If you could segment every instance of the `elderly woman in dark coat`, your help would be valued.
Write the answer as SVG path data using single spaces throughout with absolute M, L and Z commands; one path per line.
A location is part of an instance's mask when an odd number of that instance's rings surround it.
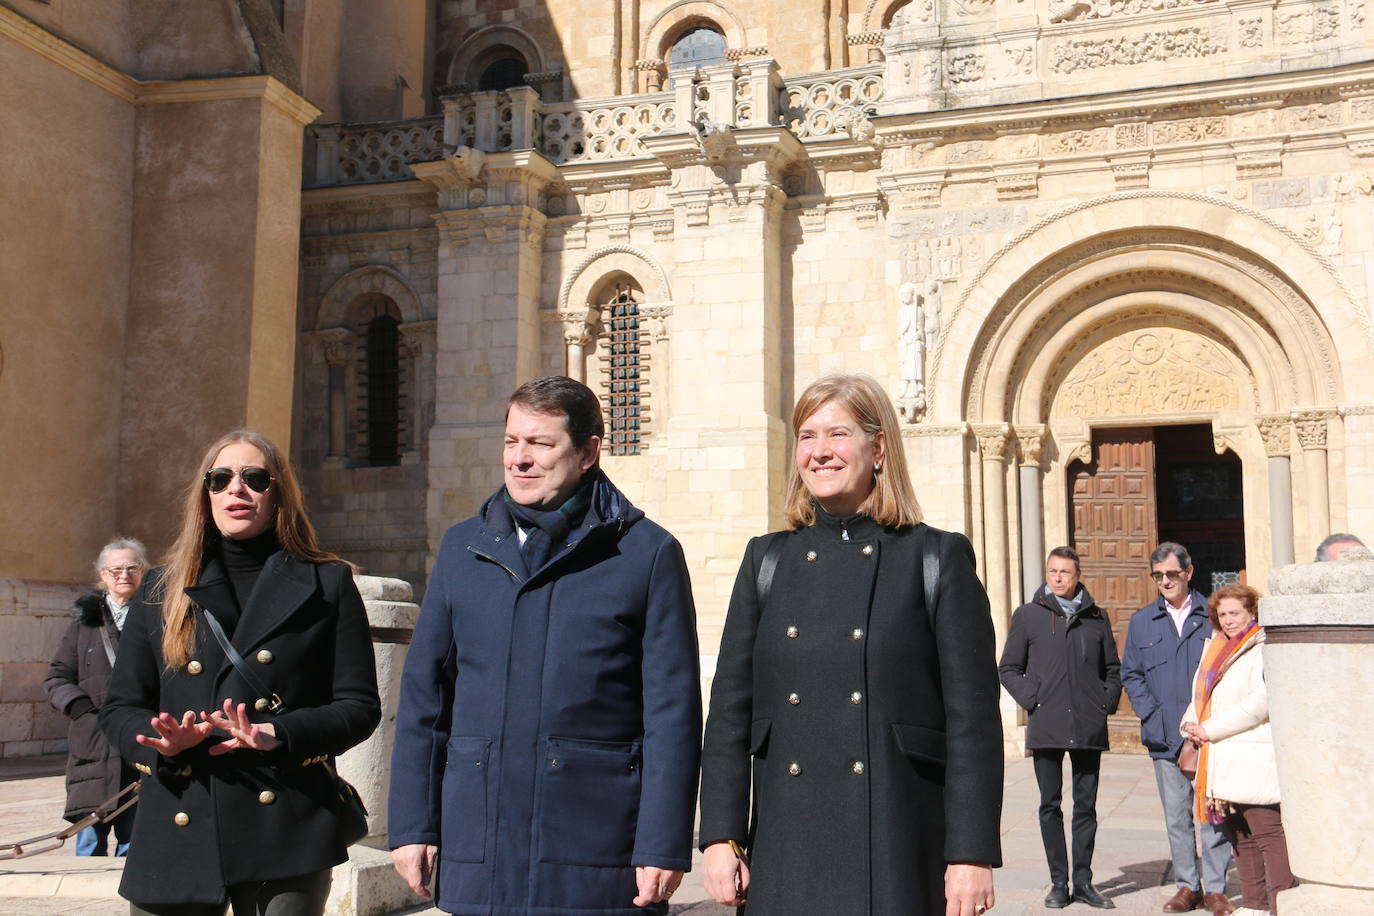
M 318 548 L 293 471 L 275 446 L 262 435 L 240 430 L 222 438 L 208 449 L 188 493 L 182 528 L 166 567 L 149 575 L 132 608 L 100 723 L 110 739 L 142 775 L 133 843 L 120 888 L 134 915 L 221 916 L 230 903 L 236 916 L 317 916 L 324 911 L 332 867 L 348 857 L 340 828 L 345 809 L 327 761 L 368 737 L 381 717 L 367 617 L 349 565 Z M 218 624 L 248 675 L 232 662 L 213 630 Z
M 705 889 L 721 904 L 747 907 L 750 916 L 886 916 L 899 913 L 974 916 L 995 903 L 991 869 L 1000 864 L 999 822 L 1003 768 L 993 627 L 968 540 L 921 525 L 905 462 L 896 414 L 881 387 L 867 376 L 830 376 L 810 385 L 794 407 L 795 453 L 786 510 L 791 529 L 754 539 L 748 546 L 732 596 L 713 686 L 703 756 L 700 835 Z
M 109 745 L 99 727 L 97 714 L 105 700 L 108 683 L 131 600 L 137 591 L 147 566 L 146 551 L 141 541 L 120 537 L 104 545 L 95 564 L 100 587 L 76 600 L 72 618 L 53 658 L 43 685 L 51 705 L 69 719 L 66 780 L 67 798 L 63 817 L 74 823 L 85 817 L 134 779 L 134 772 Z M 108 835 L 114 829 L 117 856 L 126 855 L 136 808 L 128 808 L 112 821 L 85 827 L 75 838 L 75 853 L 83 857 L 108 855 Z

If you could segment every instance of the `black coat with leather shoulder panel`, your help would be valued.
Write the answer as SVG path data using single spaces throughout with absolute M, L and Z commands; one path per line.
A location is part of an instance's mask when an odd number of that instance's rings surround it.
M 703 754 L 700 846 L 732 838 L 749 847 L 751 858 L 748 916 L 884 916 L 895 913 L 944 913 L 943 875 L 948 862 L 1001 864 L 999 824 L 1002 795 L 1003 761 L 993 629 L 986 594 L 975 573 L 972 547 L 962 534 L 941 533 L 938 611 L 928 615 L 922 575 L 927 528 L 885 529 L 864 516 L 844 521 L 823 516 L 813 527 L 755 538 L 748 547 L 732 594 L 713 686 Z M 769 543 L 776 537 L 784 540 L 766 607 L 759 607 L 756 575 Z
M 253 709 L 257 697 L 226 656 L 197 610 L 233 608 L 234 595 L 217 557 L 208 560 L 197 586 L 187 589 L 199 616 L 190 663 L 169 671 L 162 654 L 161 569 L 149 574 L 131 606 L 100 724 L 121 755 L 141 773 L 139 812 L 120 888 L 121 895 L 140 904 L 218 902 L 228 885 L 300 876 L 334 866 L 348 857 L 337 830 L 341 803 L 321 758 L 337 755 L 367 738 L 381 720 L 374 657 L 365 609 L 348 567 L 340 563 L 309 563 L 279 551 L 268 558 L 230 640 L 265 688 L 280 696 L 287 711 L 278 715 Z M 273 721 L 282 744 L 270 752 L 236 750 L 217 757 L 207 753 L 220 734 L 170 760 L 135 741 L 135 735 L 157 736 L 149 723 L 159 711 L 176 716 L 221 708 L 225 699 L 246 703 L 253 722 Z

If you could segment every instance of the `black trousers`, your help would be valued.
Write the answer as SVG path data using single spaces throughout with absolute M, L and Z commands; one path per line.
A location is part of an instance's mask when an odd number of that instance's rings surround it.
M 130 902 L 130 916 L 223 916 L 229 906 L 235 916 L 319 916 L 323 913 L 331 885 L 332 868 L 322 871 L 285 879 L 232 885 L 226 889 L 226 900 L 216 904 L 166 904 L 141 906 Z
M 1073 885 L 1089 884 L 1092 880 L 1092 860 L 1097 829 L 1096 800 L 1098 792 L 1101 750 L 1070 750 L 1073 808 L 1071 827 L 1073 858 Z M 1065 839 L 1062 804 L 1064 750 L 1060 749 L 1033 750 L 1033 766 L 1040 794 L 1039 822 L 1051 880 L 1054 884 L 1068 884 L 1069 862 Z

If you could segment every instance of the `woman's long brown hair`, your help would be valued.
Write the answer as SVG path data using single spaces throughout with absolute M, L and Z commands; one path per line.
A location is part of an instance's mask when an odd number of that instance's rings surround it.
M 164 574 L 150 599 L 161 602 L 163 625 L 162 649 L 168 671 L 185 666 L 192 656 L 196 635 L 196 621 L 186 589 L 198 583 L 208 548 L 219 536 L 209 508 L 209 495 L 203 484 L 203 477 L 221 450 L 232 444 L 243 443 L 257 448 L 264 456 L 266 468 L 273 478 L 272 487 L 275 504 L 275 532 L 283 550 L 296 559 L 308 562 L 347 562 L 319 548 L 316 534 L 305 512 L 300 487 L 293 470 L 280 451 L 266 436 L 250 430 L 236 430 L 223 436 L 211 445 L 198 465 L 185 495 L 180 531 L 168 554 Z

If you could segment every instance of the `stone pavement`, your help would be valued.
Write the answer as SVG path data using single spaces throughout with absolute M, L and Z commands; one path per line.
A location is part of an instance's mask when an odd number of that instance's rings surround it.
M 1096 886 L 1116 902 L 1119 915 L 1156 913 L 1174 889 L 1166 884 L 1168 853 L 1150 761 L 1146 757 L 1106 755 L 1103 762 L 1099 798 L 1100 826 L 1095 857 Z M 69 846 L 26 859 L 0 862 L 0 916 L 115 916 L 129 912 L 116 893 L 122 863 L 119 859 L 76 858 Z M 1048 881 L 1036 818 L 1037 794 L 1029 758 L 1008 762 L 1002 828 L 1004 867 L 996 871 L 997 916 L 1049 913 L 1041 905 Z M 0 841 L 14 841 L 58 828 L 63 795 L 61 757 L 0 759 Z M 728 909 L 707 901 L 697 872 L 692 872 L 674 897 L 673 916 L 733 916 Z M 1064 913 L 1088 913 L 1088 907 L 1075 903 Z M 435 907 L 418 911 L 426 916 L 440 913 Z M 877 914 L 881 916 L 919 916 L 923 914 Z

